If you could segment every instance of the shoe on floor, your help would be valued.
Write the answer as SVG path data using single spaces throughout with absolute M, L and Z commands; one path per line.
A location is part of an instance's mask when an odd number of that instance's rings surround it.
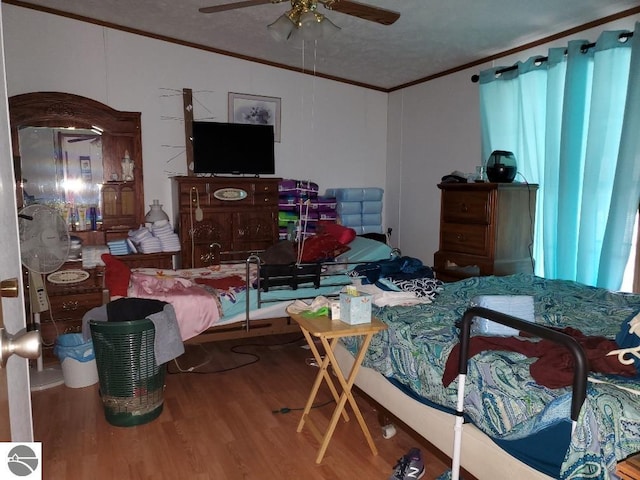
M 423 459 L 420 450 L 416 448 L 412 448 L 408 453 L 398 460 L 393 473 L 389 478 L 389 480 L 413 480 L 422 478 L 425 472 Z

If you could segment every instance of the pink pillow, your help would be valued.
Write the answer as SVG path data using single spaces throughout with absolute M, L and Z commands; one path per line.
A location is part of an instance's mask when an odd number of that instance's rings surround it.
M 126 264 L 112 255 L 107 253 L 100 255 L 105 265 L 105 285 L 109 291 L 111 297 L 120 296 L 126 297 L 131 275 L 131 270 Z

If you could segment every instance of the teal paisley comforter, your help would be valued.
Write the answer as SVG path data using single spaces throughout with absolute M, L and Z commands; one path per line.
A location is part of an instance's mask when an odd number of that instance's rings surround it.
M 624 320 L 640 309 L 640 295 L 617 293 L 568 281 L 550 280 L 523 274 L 503 277 L 477 277 L 445 285 L 443 290 L 431 304 L 407 307 L 386 307 L 377 311 L 376 315 L 389 325 L 389 329 L 375 336 L 364 361 L 364 365 L 400 382 L 429 401 L 451 409 L 455 408 L 457 380 L 446 388 L 442 385 L 442 376 L 449 352 L 458 340 L 455 325 L 476 295 L 534 295 L 536 320 L 540 324 L 558 327 L 570 326 L 580 330 L 586 335 L 602 335 L 614 339 Z M 552 424 L 569 421 L 571 389 L 550 389 L 539 385 L 530 377 L 529 364 L 534 360 L 513 352 L 492 351 L 479 354 L 470 361 L 465 392 L 465 412 L 478 427 L 492 437 L 505 440 L 524 438 Z M 561 470 L 561 479 L 602 479 L 615 478 L 616 462 L 640 450 L 640 396 L 622 387 L 640 392 L 640 379 L 620 379 L 597 374 L 589 374 L 593 378 L 607 383 L 588 383 L 587 396 Z M 356 350 L 358 339 L 354 338 L 345 344 L 352 352 Z

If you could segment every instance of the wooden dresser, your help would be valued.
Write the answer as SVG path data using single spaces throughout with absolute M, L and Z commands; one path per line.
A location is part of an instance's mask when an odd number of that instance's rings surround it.
M 248 252 L 264 250 L 278 241 L 278 188 L 279 178 L 221 177 L 203 177 L 181 176 L 172 178 L 173 200 L 173 211 L 176 216 L 175 224 L 178 230 L 181 245 L 180 268 L 191 268 L 211 265 L 220 260 L 244 260 Z
M 514 183 L 444 183 L 437 186 L 441 191 L 441 205 L 439 250 L 434 255 L 434 267 L 437 277 L 444 281 L 454 281 L 472 276 L 505 275 L 522 272 L 533 273 L 533 261 L 531 254 L 533 238 L 537 185 Z
M 117 258 L 129 266 L 129 268 L 144 268 L 167 269 L 173 269 L 173 257 L 179 253 L 177 252 L 162 252 L 160 253 L 138 254 L 133 254 L 118 256 Z

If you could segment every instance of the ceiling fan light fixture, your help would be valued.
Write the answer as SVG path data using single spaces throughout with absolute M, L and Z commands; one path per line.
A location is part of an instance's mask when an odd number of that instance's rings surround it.
M 315 40 L 321 38 L 323 34 L 322 24 L 323 20 L 323 15 L 309 11 L 304 13 L 300 16 L 299 29 L 302 33 L 304 39 L 309 40 Z
M 325 15 L 323 21 L 321 22 L 322 34 L 321 36 L 324 38 L 329 37 L 338 33 L 342 29 L 336 25 L 328 18 Z
M 323 19 L 323 15 L 317 13 L 317 12 L 308 10 L 300 14 L 298 21 L 298 28 L 312 27 L 320 23 Z
M 268 27 L 272 37 L 278 41 L 297 40 L 301 35 L 304 40 L 315 40 L 328 37 L 341 29 L 323 15 L 317 12 L 317 0 L 292 0 L 292 9 L 286 12 Z
M 278 19 L 267 27 L 271 35 L 275 40 L 280 41 L 284 41 L 288 40 L 291 36 L 296 26 L 292 19 L 291 20 L 286 12 L 285 14 L 281 15 Z

